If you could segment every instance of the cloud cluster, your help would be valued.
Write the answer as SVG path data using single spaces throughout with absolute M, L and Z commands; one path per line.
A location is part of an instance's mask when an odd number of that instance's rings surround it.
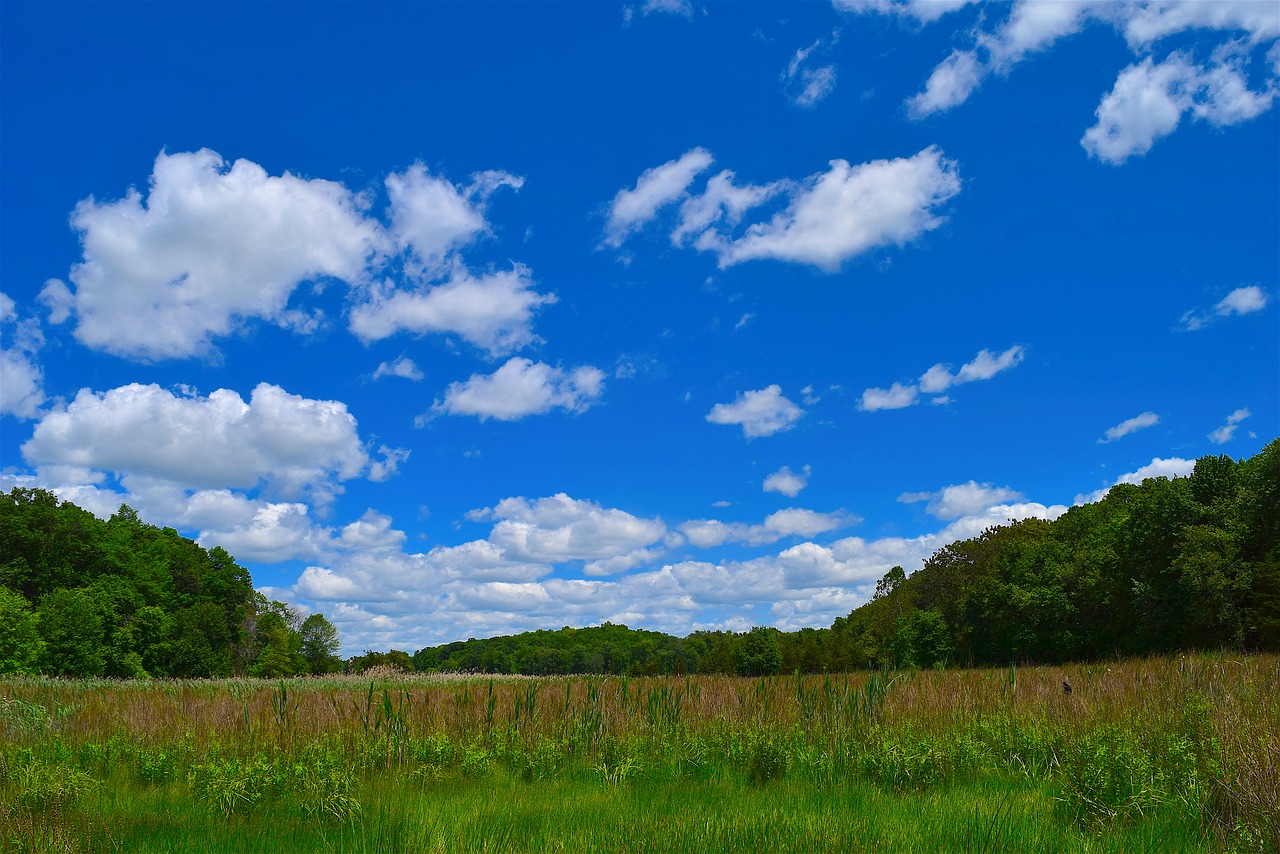
M 1173 132 L 1185 115 L 1219 128 L 1251 119 L 1270 109 L 1280 91 L 1280 11 L 1275 4 L 1233 0 L 1202 0 L 1107 3 L 1085 0 L 1020 0 L 1007 6 L 1008 15 L 985 15 L 967 36 L 972 46 L 954 49 L 931 73 L 921 91 L 906 102 L 910 116 L 919 119 L 962 105 L 991 75 L 1006 76 L 1020 63 L 1094 23 L 1111 27 L 1123 36 L 1137 61 L 1120 71 L 1111 91 L 1102 97 L 1096 112 L 1096 122 L 1080 140 L 1086 152 L 1104 162 L 1117 164 L 1148 151 L 1156 140 Z M 885 14 L 924 25 L 968 4 L 959 0 L 936 2 L 878 0 L 837 0 L 836 7 L 852 12 Z M 1179 49 L 1159 57 L 1154 54 L 1161 41 L 1192 30 L 1221 31 L 1225 39 L 1204 62 Z M 1250 66 L 1255 53 L 1266 50 L 1266 68 L 1259 86 L 1250 86 Z
M 489 418 L 505 421 L 517 420 L 533 414 L 542 414 L 557 408 L 573 413 L 580 413 L 599 400 L 603 393 L 605 374 L 595 367 L 583 366 L 569 371 L 540 362 L 535 363 L 525 358 L 514 357 L 490 375 L 471 375 L 467 381 L 451 383 L 441 400 L 432 407 L 437 412 L 454 415 L 473 415 L 483 421 Z
M 845 538 L 823 545 L 807 540 L 758 558 L 714 562 L 686 559 L 661 565 L 654 563 L 673 535 L 657 520 L 648 520 L 561 495 L 535 500 L 513 498 L 471 515 L 475 519 L 496 521 L 488 539 L 414 555 L 391 549 L 377 554 L 354 552 L 339 554 L 326 566 L 308 567 L 288 594 L 315 603 L 339 627 L 348 646 L 409 648 L 463 638 L 532 630 L 552 624 L 588 625 L 606 621 L 682 634 L 702 628 L 744 629 L 767 622 L 788 630 L 827 624 L 868 599 L 876 580 L 896 564 L 912 571 L 940 546 L 1017 518 L 1055 518 L 1068 508 L 1030 503 L 995 504 L 954 520 L 937 532 L 913 538 Z M 793 508 L 754 526 L 716 525 L 708 519 L 679 526 L 691 545 L 698 548 L 752 540 L 761 544 L 833 531 L 855 519 Z M 552 561 L 586 560 L 585 579 L 551 576 Z
M 1107 444 L 1132 433 L 1159 424 L 1160 418 L 1156 413 L 1147 411 L 1128 419 L 1113 427 L 1106 430 L 1104 436 L 1096 441 L 1100 444 Z
M 689 192 L 697 176 L 711 165 L 711 155 L 701 147 L 643 174 L 633 189 L 620 191 L 610 206 L 604 244 L 618 248 L 633 232 L 657 218 L 662 209 L 681 199 L 678 216 L 670 231 L 672 244 L 714 253 L 721 269 L 750 260 L 770 259 L 814 266 L 832 272 L 854 257 L 879 247 L 908 244 L 945 221 L 937 210 L 960 191 L 957 165 L 932 146 L 910 157 L 852 165 L 844 160 L 831 160 L 828 170 L 800 180 L 786 179 L 762 185 L 739 183 L 734 172 L 724 170 L 708 179 L 701 193 Z M 781 210 L 743 226 L 744 214 L 778 198 L 786 204 Z
M 716 424 L 741 426 L 745 438 L 750 439 L 772 435 L 792 429 L 804 414 L 801 408 L 781 394 L 781 386 L 774 384 L 762 389 L 742 393 L 731 403 L 716 403 L 706 417 L 707 421 Z
M 144 478 L 192 489 L 263 490 L 270 495 L 293 499 L 308 495 L 322 503 L 342 488 L 340 483 L 373 471 L 378 461 L 360 441 L 355 419 L 342 402 L 306 399 L 264 382 L 255 387 L 247 403 L 234 391 L 221 388 L 208 395 L 178 394 L 154 385 L 132 384 L 100 393 L 83 388 L 70 403 L 43 415 L 21 450 L 26 460 L 42 472 L 80 472 L 83 483 L 99 483 L 103 474 Z M 389 477 L 401 452 L 385 454 L 377 474 Z
M 144 361 L 212 355 L 215 339 L 230 335 L 251 321 L 267 321 L 306 335 L 327 323 L 322 314 L 303 305 L 299 286 L 341 283 L 351 294 L 350 330 L 367 343 L 401 332 L 456 334 L 490 353 L 510 352 L 532 341 L 532 312 L 556 298 L 536 292 L 527 269 L 519 265 L 478 275 L 469 272 L 459 252 L 491 232 L 485 216 L 490 195 L 500 187 L 520 188 L 523 179 L 496 170 L 477 173 L 464 187 L 432 174 L 420 163 L 386 177 L 388 225 L 371 215 L 372 195 L 353 193 L 340 183 L 285 174 L 275 177 L 245 158 L 229 165 L 213 150 L 158 155 L 146 194 L 131 188 L 120 201 L 82 200 L 70 220 L 80 235 L 83 257 L 69 272 L 70 284 L 50 279 L 40 297 L 55 324 L 75 317 L 75 337 L 86 347 Z M 384 269 L 401 269 L 400 282 L 379 276 Z
M 950 401 L 949 397 L 937 396 L 955 386 L 971 382 L 987 380 L 1020 364 L 1025 354 L 1025 349 L 1020 345 L 1014 345 L 1004 351 L 997 353 L 984 349 L 953 373 L 948 365 L 941 363 L 935 364 L 922 375 L 917 383 L 894 382 L 888 389 L 871 387 L 864 390 L 858 404 L 859 409 L 870 412 L 906 408 L 918 403 L 920 394 L 937 395 L 933 399 L 933 403 L 946 403 Z
M 1205 311 L 1198 307 L 1185 313 L 1181 319 L 1181 328 L 1187 331 L 1198 331 L 1222 318 L 1253 313 L 1263 310 L 1269 304 L 1269 296 L 1257 284 L 1235 288 L 1209 310 Z

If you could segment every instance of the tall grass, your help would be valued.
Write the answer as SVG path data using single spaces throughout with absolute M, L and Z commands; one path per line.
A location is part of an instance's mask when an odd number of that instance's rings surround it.
M 388 674 L 284 681 L 90 682 L 20 679 L 0 680 L 0 848 L 16 850 L 630 850 L 828 850 L 875 847 L 887 850 L 1280 850 L 1280 657 L 1184 654 L 1176 657 L 1077 666 L 770 677 L 477 678 Z

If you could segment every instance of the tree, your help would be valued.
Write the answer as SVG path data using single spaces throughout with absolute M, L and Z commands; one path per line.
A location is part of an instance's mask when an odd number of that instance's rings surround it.
M 306 618 L 300 628 L 302 654 L 307 662 L 310 673 L 317 675 L 336 672 L 342 669 L 342 661 L 338 656 L 341 647 L 337 630 L 323 615 L 317 613 Z
M 44 651 L 45 644 L 39 633 L 36 618 L 24 597 L 0 585 L 0 674 L 32 675 L 38 672 L 38 666 Z
M 737 650 L 736 660 L 737 670 L 740 675 L 756 676 L 773 675 L 779 673 L 782 657 L 776 629 L 758 626 L 753 628 L 742 638 Z
M 90 677 L 102 675 L 105 665 L 104 628 L 100 609 L 90 594 L 82 589 L 61 589 L 49 593 L 41 600 L 39 608 L 39 629 L 45 643 L 41 672 L 59 676 Z

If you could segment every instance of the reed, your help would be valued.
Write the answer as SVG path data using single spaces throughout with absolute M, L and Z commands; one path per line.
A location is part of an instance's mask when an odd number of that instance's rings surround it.
M 995 850 L 1039 822 L 1058 850 L 1278 850 L 1280 839 L 1280 656 L 1203 654 L 1066 666 L 765 677 L 440 678 L 388 673 L 365 679 L 89 682 L 34 679 L 0 680 L 0 850 L 143 850 L 158 808 L 167 816 L 163 832 L 190 839 L 230 821 L 241 839 L 263 839 L 261 850 L 323 850 L 334 838 L 372 850 L 413 850 L 426 826 L 448 829 L 443 850 L 481 850 L 464 841 L 487 839 L 490 850 L 540 850 L 554 826 L 573 827 L 574 815 L 628 815 L 645 792 L 689 793 L 685 799 L 640 821 L 655 850 L 742 845 L 768 838 L 775 850 L 825 850 L 845 843 L 907 851 L 907 841 L 935 850 Z M 907 827 L 898 849 L 892 834 L 832 835 L 821 828 L 858 821 L 854 805 L 829 799 L 835 791 L 854 792 Z M 502 808 L 519 803 L 538 804 L 553 791 L 594 806 L 546 825 Z M 485 789 L 517 792 L 492 801 L 479 824 L 421 803 L 464 801 Z M 774 812 L 797 798 L 816 807 L 788 806 L 772 824 L 741 810 L 749 803 Z M 585 829 L 567 850 L 619 846 Z M 942 829 L 963 803 L 972 813 L 958 837 Z M 707 831 L 682 809 L 702 802 Z M 424 822 L 387 813 L 387 802 Z M 1035 850 L 1040 843 L 1027 835 L 1018 850 Z M 915 804 L 904 813 L 885 804 Z

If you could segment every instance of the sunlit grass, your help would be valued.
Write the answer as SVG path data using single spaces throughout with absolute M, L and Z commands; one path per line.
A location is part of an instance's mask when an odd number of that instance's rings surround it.
M 1075 851 L 1270 851 L 1280 842 L 1280 657 L 1190 655 L 1110 664 L 757 679 L 722 677 L 510 679 L 396 676 L 286 681 L 128 682 L 0 680 L 0 846 L 17 851 L 669 851 L 692 850 Z

